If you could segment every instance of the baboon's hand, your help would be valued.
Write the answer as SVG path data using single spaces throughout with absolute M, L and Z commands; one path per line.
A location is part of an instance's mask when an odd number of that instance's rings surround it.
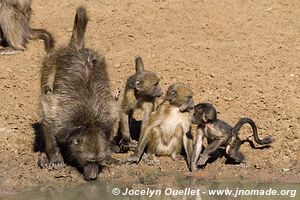
M 44 153 L 42 153 L 39 157 L 38 162 L 38 166 L 42 168 L 45 168 L 49 165 L 49 161 L 46 154 Z
M 62 169 L 65 165 L 62 157 L 61 154 L 56 154 L 52 156 L 50 160 L 48 158 L 45 153 L 41 154 L 39 159 L 38 161 L 38 165 L 42 168 L 46 168 L 50 170 L 57 170 Z
M 137 148 L 138 142 L 134 140 L 131 139 L 129 142 L 125 142 L 123 139 L 120 143 L 120 149 L 123 151 L 133 151 Z
M 208 159 L 209 157 L 209 155 L 207 154 L 201 154 L 199 159 L 197 163 L 197 165 L 204 165 Z
M 135 163 L 138 164 L 140 160 L 140 158 L 136 153 L 132 155 L 127 159 L 127 161 L 130 165 L 131 164 Z

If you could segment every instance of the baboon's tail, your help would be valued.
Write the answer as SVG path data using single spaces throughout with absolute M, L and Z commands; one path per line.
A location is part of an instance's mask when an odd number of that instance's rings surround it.
M 143 72 L 144 70 L 144 66 L 143 61 L 141 57 L 142 56 L 136 56 L 135 61 L 136 67 L 135 65 L 136 69 L 136 72 L 139 73 Z
M 50 33 L 43 29 L 31 29 L 31 39 L 42 39 L 44 42 L 46 52 L 48 53 L 54 48 L 55 42 L 54 38 L 53 37 Z
M 86 28 L 88 21 L 88 16 L 87 16 L 85 7 L 81 7 L 83 6 L 77 8 L 72 34 L 69 46 L 78 50 L 84 48 L 84 36 L 86 29 Z
M 237 123 L 232 129 L 233 136 L 234 135 L 238 134 L 238 132 L 243 125 L 247 123 L 251 125 L 253 133 L 254 138 L 257 143 L 261 145 L 266 144 L 272 143 L 273 141 L 273 139 L 269 136 L 266 137 L 261 140 L 262 139 L 259 139 L 257 131 L 257 128 L 254 121 L 252 119 L 248 118 L 241 118 Z

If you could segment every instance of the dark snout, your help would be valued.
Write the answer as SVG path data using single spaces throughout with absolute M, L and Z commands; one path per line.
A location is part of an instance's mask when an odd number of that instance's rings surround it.
M 88 164 L 84 166 L 83 171 L 84 179 L 87 181 L 92 181 L 96 180 L 99 172 L 99 168 L 98 163 L 88 163 Z
M 194 109 L 195 103 L 194 105 L 194 101 L 195 100 L 191 99 L 189 101 L 181 106 L 180 109 L 181 112 L 190 111 L 188 110 Z
M 163 95 L 163 91 L 161 87 L 158 85 L 155 90 L 154 95 L 156 97 L 161 97 Z
M 188 108 L 189 110 L 194 109 L 195 105 L 194 101 L 195 100 L 191 99 L 188 104 Z

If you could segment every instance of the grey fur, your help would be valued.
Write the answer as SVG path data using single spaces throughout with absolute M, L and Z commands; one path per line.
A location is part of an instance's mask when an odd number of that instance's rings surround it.
M 104 57 L 99 55 L 94 51 L 84 47 L 83 37 L 87 22 L 86 9 L 80 6 L 77 10 L 72 38 L 69 46 L 61 48 L 52 52 L 46 56 L 42 70 L 41 85 L 42 90 L 40 98 L 39 113 L 41 120 L 45 141 L 48 163 L 46 160 L 41 167 L 56 168 L 62 167 L 63 161 L 61 154 L 61 146 L 67 149 L 67 156 L 76 163 L 78 167 L 83 169 L 84 173 L 85 179 L 89 180 L 97 178 L 93 175 L 98 173 L 99 169 L 95 167 L 95 163 L 100 164 L 106 161 L 110 155 L 109 146 L 114 124 L 118 123 L 119 115 L 119 109 L 111 93 L 108 74 Z M 49 86 L 51 92 L 45 93 L 43 90 Z M 82 37 L 78 37 L 77 31 L 83 33 Z

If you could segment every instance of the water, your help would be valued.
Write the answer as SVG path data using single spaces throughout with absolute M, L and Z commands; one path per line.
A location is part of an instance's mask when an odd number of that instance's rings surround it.
M 276 182 L 270 183 L 240 181 L 236 180 L 217 181 L 211 180 L 202 180 L 195 177 L 184 176 L 186 177 L 170 175 L 156 175 L 140 178 L 139 182 L 131 183 L 117 183 L 113 181 L 103 181 L 99 180 L 95 182 L 82 184 L 82 185 L 71 187 L 45 186 L 24 191 L 17 195 L 4 198 L 8 200 L 93 200 L 101 200 L 99 199 L 112 200 L 122 199 L 131 200 L 141 200 L 150 198 L 154 200 L 169 200 L 173 199 L 184 200 L 225 200 L 229 199 L 244 200 L 283 200 L 300 199 L 300 183 L 294 184 L 280 183 Z

